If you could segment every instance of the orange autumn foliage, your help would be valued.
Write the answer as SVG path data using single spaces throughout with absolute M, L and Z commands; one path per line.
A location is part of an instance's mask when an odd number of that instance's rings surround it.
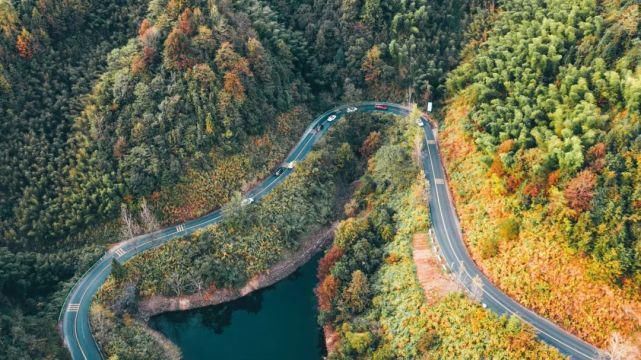
M 194 30 L 194 25 L 192 19 L 192 11 L 189 7 L 183 11 L 183 13 L 179 16 L 178 21 L 178 25 L 177 27 L 179 31 L 188 36 L 193 34 Z
M 153 191 L 150 196 L 150 200 L 154 202 L 159 200 L 161 195 L 159 191 Z
M 592 161 L 598 159 L 602 158 L 605 156 L 606 152 L 606 147 L 604 143 L 600 142 L 591 147 L 588 151 L 587 154 L 588 159 Z
M 490 173 L 494 174 L 500 177 L 502 177 L 505 173 L 502 161 L 498 155 L 498 154 L 494 156 L 492 164 L 490 168 Z
M 145 69 L 146 65 L 144 61 L 142 56 L 138 55 L 137 55 L 132 59 L 131 66 L 131 71 L 134 75 L 139 73 Z
M 530 182 L 525 185 L 525 186 L 523 190 L 523 193 L 528 196 L 532 198 L 539 196 L 543 190 L 542 185 L 534 182 Z
M 598 143 L 589 149 L 587 153 L 587 158 L 593 171 L 597 173 L 601 171 L 605 166 L 605 160 L 606 148 L 605 144 L 601 142 L 602 143 Z
M 20 57 L 27 60 L 31 59 L 33 55 L 33 40 L 31 34 L 24 27 L 21 32 L 18 36 L 16 42 L 16 48 Z
M 126 139 L 125 141 L 124 137 L 120 136 L 116 141 L 113 146 L 113 154 L 114 158 L 118 159 L 122 158 L 124 150 L 125 150 L 127 144 L 126 143 Z
M 548 175 L 547 180 L 548 186 L 554 186 L 557 184 L 560 177 L 560 172 L 559 170 L 555 170 Z
M 189 55 L 189 40 L 187 36 L 177 28 L 174 28 L 167 38 L 164 43 L 165 53 L 165 58 L 167 62 L 167 67 L 180 70 L 190 67 L 193 62 Z
M 237 102 L 242 102 L 245 98 L 245 88 L 237 72 L 227 72 L 224 76 L 224 91 L 232 96 L 233 99 Z
M 516 175 L 509 175 L 506 179 L 506 186 L 507 190 L 511 193 L 515 193 L 520 186 L 522 182 L 522 178 Z
M 164 42 L 166 65 L 171 69 L 181 70 L 189 68 L 195 64 L 193 50 L 191 47 L 191 38 L 195 31 L 196 25 L 192 17 L 193 13 L 191 9 L 187 8 L 181 14 L 176 25 Z M 149 29 L 146 33 L 150 33 Z
M 603 348 L 607 347 L 611 332 L 615 329 L 626 334 L 638 334 L 641 315 L 641 298 L 629 294 L 639 293 L 625 283 L 619 288 L 593 278 L 589 273 L 599 265 L 595 260 L 577 255 L 562 239 L 564 232 L 561 220 L 549 216 L 563 216 L 566 212 L 561 211 L 552 215 L 548 212 L 550 204 L 540 205 L 534 204 L 530 210 L 521 210 L 518 215 L 509 211 L 509 205 L 516 200 L 514 195 L 496 196 L 494 179 L 483 176 L 481 153 L 475 150 L 473 140 L 467 136 L 458 120 L 465 117 L 469 108 L 460 96 L 452 101 L 446 117 L 446 128 L 441 134 L 440 141 L 458 212 L 465 235 L 465 239 L 472 255 L 489 278 L 500 288 L 521 303 L 564 327 L 585 340 Z M 481 255 L 480 247 L 483 239 L 498 234 L 503 212 L 507 210 L 511 216 L 518 216 L 520 233 L 518 237 L 511 241 L 502 242 L 496 255 L 485 260 Z M 549 195 L 546 187 L 558 186 L 560 175 L 559 170 L 549 173 L 546 180 L 530 180 L 524 187 L 523 193 L 532 196 L 555 196 L 552 190 Z M 573 179 L 575 189 L 570 192 L 570 197 L 577 195 L 581 205 L 586 204 L 593 181 L 593 172 L 587 170 Z M 602 156 L 603 147 L 595 146 L 591 153 L 596 157 Z M 464 156 L 460 156 L 461 148 L 470 149 Z M 524 339 L 514 339 L 518 344 Z M 565 194 L 557 192 L 563 199 Z
M 326 312 L 331 310 L 332 301 L 336 295 L 338 288 L 338 280 L 332 275 L 328 275 L 315 290 L 316 295 L 318 300 L 319 309 Z
M 365 81 L 370 83 L 376 82 L 380 78 L 382 71 L 382 67 L 384 64 L 381 58 L 381 52 L 379 46 L 374 46 L 368 51 L 364 60 L 361 67 L 365 74 Z
M 499 145 L 498 149 L 498 153 L 503 154 L 510 152 L 513 148 L 515 144 L 515 142 L 513 139 L 509 139 L 504 141 Z
M 330 249 L 325 255 L 319 262 L 317 273 L 318 280 L 324 280 L 327 275 L 329 274 L 330 270 L 343 255 L 343 251 L 339 246 L 334 245 Z
M 297 121 L 305 116 L 305 109 L 301 106 L 296 106 L 289 111 L 278 116 L 276 120 L 277 122 L 277 131 L 279 135 L 288 136 L 294 132 L 294 134 L 297 130 Z
M 152 26 L 151 22 L 147 19 L 144 19 L 141 23 L 139 28 L 138 35 L 142 38 L 149 28 L 153 27 Z
M 567 184 L 564 194 L 570 208 L 580 212 L 588 210 L 593 197 L 597 179 L 595 174 L 587 169 L 581 172 Z
M 376 131 L 375 132 L 371 132 L 368 136 L 364 141 L 359 151 L 363 157 L 368 158 L 372 154 L 380 147 L 381 141 L 381 136 L 380 132 Z

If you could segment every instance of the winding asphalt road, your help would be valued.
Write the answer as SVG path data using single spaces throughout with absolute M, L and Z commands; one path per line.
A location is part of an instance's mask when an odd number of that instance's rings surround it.
M 479 269 L 470 256 L 463 241 L 459 223 L 449 191 L 436 137 L 436 130 L 432 128 L 428 118 L 424 117 L 420 120 L 424 126 L 425 134 L 424 152 L 422 159 L 424 171 L 431 190 L 430 207 L 433 232 L 445 262 L 467 290 L 474 294 L 489 308 L 501 315 L 513 315 L 532 325 L 540 339 L 557 348 L 564 354 L 576 359 L 596 359 L 599 354 L 598 349 L 567 332 L 551 322 L 520 305 L 495 287 Z M 198 229 L 220 222 L 226 209 L 222 208 L 200 218 L 122 242 L 113 247 L 82 276 L 69 293 L 61 311 L 59 319 L 63 340 L 73 359 L 99 359 L 103 357 L 91 331 L 89 320 L 89 310 L 93 298 L 110 273 L 112 259 L 124 262 L 146 250 L 160 246 L 172 239 L 190 234 Z M 409 109 L 399 104 L 364 102 L 337 107 L 317 117 L 305 131 L 302 137 L 285 159 L 285 164 L 304 159 L 318 140 L 328 131 L 329 127 L 347 114 L 350 107 L 357 108 L 356 112 L 373 112 L 378 111 L 401 116 L 409 114 Z M 284 180 L 293 170 L 286 167 L 280 175 L 272 174 L 260 184 L 247 193 L 245 197 L 258 201 Z M 327 121 L 331 115 L 337 116 L 333 121 Z M 323 129 L 315 130 L 318 124 L 323 124 Z

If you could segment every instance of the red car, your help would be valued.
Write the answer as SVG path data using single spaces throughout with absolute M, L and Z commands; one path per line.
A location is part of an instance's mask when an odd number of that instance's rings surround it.
M 375 107 L 376 110 L 387 110 L 388 108 L 388 106 L 383 104 L 376 104 Z

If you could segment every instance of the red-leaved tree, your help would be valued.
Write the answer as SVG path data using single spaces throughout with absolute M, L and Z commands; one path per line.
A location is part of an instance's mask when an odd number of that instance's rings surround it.
M 318 279 L 322 281 L 329 273 L 331 269 L 337 261 L 341 258 L 343 254 L 343 250 L 338 246 L 334 245 L 330 249 L 325 255 L 319 262 L 317 274 Z
M 21 32 L 18 36 L 16 40 L 16 46 L 19 56 L 24 59 L 30 59 L 33 55 L 33 42 L 31 34 L 24 27 Z
M 597 179 L 595 174 L 589 170 L 585 170 L 581 172 L 567 184 L 564 194 L 570 208 L 577 211 L 582 212 L 587 210 L 590 208 L 590 204 L 594 196 L 594 187 L 595 189 Z
M 338 288 L 338 282 L 336 278 L 332 275 L 325 276 L 325 278 L 315 290 L 316 295 L 318 300 L 319 308 L 322 311 L 327 312 L 331 310 L 332 302 L 333 299 L 336 295 Z

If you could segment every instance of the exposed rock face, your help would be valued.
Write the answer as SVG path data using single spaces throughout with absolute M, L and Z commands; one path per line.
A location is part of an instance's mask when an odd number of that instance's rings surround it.
M 337 222 L 332 225 L 322 228 L 306 238 L 297 250 L 290 254 L 285 255 L 282 260 L 270 268 L 267 272 L 257 275 L 241 288 L 237 289 L 220 289 L 213 286 L 202 292 L 178 297 L 170 297 L 157 295 L 140 300 L 138 304 L 138 310 L 139 316 L 145 319 L 164 312 L 181 311 L 219 304 L 237 299 L 259 289 L 272 285 L 290 275 L 298 268 L 310 260 L 312 256 L 318 252 L 331 241 Z

